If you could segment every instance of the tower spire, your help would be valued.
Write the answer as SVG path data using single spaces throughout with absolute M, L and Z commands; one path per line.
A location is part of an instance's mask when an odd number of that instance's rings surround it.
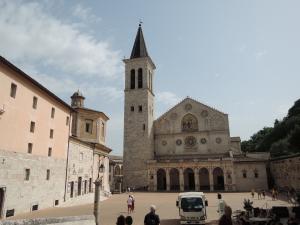
M 137 58 L 145 57 L 149 57 L 146 46 L 145 41 L 143 35 L 141 24 L 143 22 L 140 22 L 139 25 L 137 33 L 134 44 L 131 54 L 130 59 Z

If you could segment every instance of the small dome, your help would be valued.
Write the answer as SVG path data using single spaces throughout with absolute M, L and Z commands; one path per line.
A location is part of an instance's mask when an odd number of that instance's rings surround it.
M 71 98 L 80 97 L 84 98 L 83 94 L 78 90 L 75 92 L 74 93 L 71 97 Z

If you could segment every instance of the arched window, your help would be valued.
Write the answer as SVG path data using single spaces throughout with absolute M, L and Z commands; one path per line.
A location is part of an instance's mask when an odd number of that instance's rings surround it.
M 143 72 L 142 68 L 139 68 L 138 71 L 138 88 L 143 88 Z
M 259 177 L 258 170 L 256 168 L 254 171 L 254 177 L 257 178 Z
M 198 123 L 197 119 L 194 115 L 190 114 L 188 114 L 184 116 L 182 120 L 182 131 L 189 131 L 187 132 L 194 131 L 198 131 Z
M 131 71 L 131 81 L 130 85 L 131 89 L 135 89 L 135 71 L 133 68 Z
M 152 90 L 152 75 L 150 69 L 149 71 L 149 88 L 151 92 Z
M 243 170 L 242 173 L 243 178 L 247 178 L 247 171 L 245 170 Z

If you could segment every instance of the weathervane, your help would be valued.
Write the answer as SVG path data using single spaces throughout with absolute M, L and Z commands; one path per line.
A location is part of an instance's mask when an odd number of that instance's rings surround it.
M 142 23 L 143 23 L 142 19 L 139 19 L 139 26 L 140 28 Z

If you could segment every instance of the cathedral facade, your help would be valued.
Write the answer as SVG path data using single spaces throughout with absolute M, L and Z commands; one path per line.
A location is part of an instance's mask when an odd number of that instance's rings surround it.
M 139 26 L 130 58 L 124 59 L 125 67 L 125 85 L 124 124 L 124 186 L 139 189 L 146 189 L 150 191 L 190 191 L 194 190 L 217 191 L 247 191 L 251 189 L 267 189 L 267 179 L 266 164 L 268 160 L 268 154 L 245 154 L 241 152 L 240 137 L 230 137 L 228 114 L 222 112 L 188 97 L 180 102 L 158 118 L 154 120 L 154 99 L 153 82 L 155 65 L 147 51 L 141 26 Z

